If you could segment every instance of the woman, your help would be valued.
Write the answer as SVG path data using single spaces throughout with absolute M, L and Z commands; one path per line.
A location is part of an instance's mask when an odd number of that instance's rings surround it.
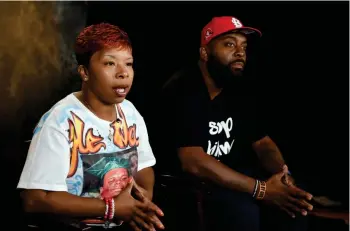
M 23 171 L 17 187 L 23 190 L 21 194 L 26 212 L 51 214 L 67 217 L 70 224 L 75 225 L 83 220 L 91 218 L 101 218 L 97 223 L 102 223 L 108 227 L 112 227 L 120 221 L 128 222 L 135 230 L 152 230 L 156 227 L 164 228 L 156 215 L 163 216 L 162 211 L 151 202 L 152 198 L 154 179 L 152 167 L 155 163 L 155 159 L 148 141 L 148 135 L 144 120 L 132 103 L 125 99 L 132 85 L 134 76 L 133 65 L 132 47 L 127 34 L 116 26 L 105 23 L 88 26 L 77 36 L 75 47 L 76 56 L 78 63 L 78 71 L 82 80 L 82 87 L 80 92 L 71 93 L 57 103 L 46 113 L 42 117 L 35 129 Z M 103 172 L 107 167 L 110 174 L 107 179 L 113 179 L 115 183 L 120 174 L 112 168 L 125 168 L 130 174 L 133 163 L 118 165 L 112 163 L 130 161 L 130 156 L 138 153 L 138 162 L 137 171 L 127 183 L 122 184 L 124 188 L 113 189 L 119 193 L 107 193 L 101 196 L 101 190 L 105 184 L 114 185 L 121 185 L 107 182 L 92 171 Z M 130 195 L 134 192 L 136 199 Z

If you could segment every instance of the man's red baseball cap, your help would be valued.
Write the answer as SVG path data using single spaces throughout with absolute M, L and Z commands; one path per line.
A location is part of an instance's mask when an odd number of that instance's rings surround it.
M 202 30 L 201 37 L 201 46 L 205 46 L 207 44 L 214 38 L 222 34 L 232 31 L 232 32 L 237 31 L 238 31 L 245 34 L 256 34 L 260 36 L 261 38 L 262 34 L 258 29 L 256 29 L 251 27 L 247 27 L 242 24 L 240 20 L 234 17 L 230 16 L 222 16 L 218 17 L 214 17 Z

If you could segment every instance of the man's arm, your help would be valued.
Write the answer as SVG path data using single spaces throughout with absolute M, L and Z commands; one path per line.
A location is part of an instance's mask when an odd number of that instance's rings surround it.
M 178 154 L 181 161 L 183 170 L 198 177 L 209 180 L 217 184 L 230 189 L 248 193 L 253 194 L 255 183 L 255 179 L 252 178 L 235 171 L 218 161 L 214 158 L 206 154 L 201 147 L 183 147 L 178 149 Z
M 220 185 L 233 190 L 244 192 L 251 194 L 253 193 L 253 189 L 255 185 L 255 180 L 249 177 L 234 171 L 205 153 L 202 148 L 196 147 L 179 148 L 179 154 L 184 170 L 199 177 L 208 179 Z M 286 168 L 284 167 L 282 171 L 272 176 L 266 183 L 266 190 L 263 200 L 268 203 L 276 205 L 281 209 L 285 211 L 293 217 L 295 212 L 301 212 L 305 215 L 307 210 L 312 210 L 312 206 L 306 201 L 311 200 L 312 195 L 296 187 L 292 186 L 291 187 L 284 185 L 281 181 L 282 174 L 285 175 Z
M 152 167 L 147 167 L 136 173 L 135 180 L 137 184 L 145 190 L 146 190 L 146 195 L 148 199 L 152 201 L 153 195 L 153 189 L 155 180 L 154 179 L 154 172 Z
M 253 148 L 254 150 L 257 154 L 263 166 L 269 173 L 274 174 L 280 172 L 285 164 L 285 162 L 279 149 L 276 144 L 269 136 L 266 136 L 261 139 L 253 143 Z

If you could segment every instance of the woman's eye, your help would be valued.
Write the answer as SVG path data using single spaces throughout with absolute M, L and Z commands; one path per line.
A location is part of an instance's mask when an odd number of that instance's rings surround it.
M 105 65 L 110 66 L 114 65 L 114 62 L 110 61 L 106 62 L 105 61 Z

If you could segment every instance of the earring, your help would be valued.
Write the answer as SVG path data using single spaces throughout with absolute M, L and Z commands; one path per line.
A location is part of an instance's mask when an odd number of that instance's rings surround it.
M 87 81 L 89 79 L 86 77 L 85 76 L 84 81 Z

